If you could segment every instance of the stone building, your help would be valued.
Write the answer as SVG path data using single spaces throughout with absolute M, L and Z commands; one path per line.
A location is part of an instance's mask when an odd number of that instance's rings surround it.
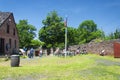
M 19 39 L 17 30 L 14 18 L 13 13 L 7 12 L 0 12 L 0 55 L 7 55 L 5 54 L 11 55 L 13 52 L 13 50 L 18 50 L 19 48 Z

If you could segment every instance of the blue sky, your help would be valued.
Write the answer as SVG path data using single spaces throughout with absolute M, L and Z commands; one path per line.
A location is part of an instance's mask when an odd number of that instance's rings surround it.
M 0 11 L 5 12 L 11 12 L 15 15 L 14 16 L 16 23 L 18 23 L 18 21 L 23 19 L 27 19 L 30 25 L 31 24 L 33 25 L 38 29 L 37 34 L 39 30 L 43 25 L 42 22 L 42 20 L 46 18 L 47 14 L 51 11 L 56 10 L 61 17 L 65 18 L 66 14 L 68 17 L 68 26 L 69 26 L 73 27 L 78 28 L 79 24 L 85 20 L 92 20 L 97 24 L 98 28 L 103 30 L 106 34 L 108 34 L 115 31 L 115 29 L 120 27 L 120 0 L 0 0 Z

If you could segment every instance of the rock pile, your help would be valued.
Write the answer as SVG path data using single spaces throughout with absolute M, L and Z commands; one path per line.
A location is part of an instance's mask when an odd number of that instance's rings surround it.
M 104 41 L 97 43 L 99 42 L 95 42 L 93 41 L 89 43 L 81 45 L 77 45 L 71 46 L 68 48 L 71 50 L 77 50 L 80 46 L 80 50 L 84 48 L 86 48 L 86 51 L 89 53 L 100 54 L 100 52 L 104 49 L 105 50 L 105 54 L 109 55 L 113 55 L 114 53 L 114 42 L 120 42 L 120 39 L 116 39 L 114 40 Z

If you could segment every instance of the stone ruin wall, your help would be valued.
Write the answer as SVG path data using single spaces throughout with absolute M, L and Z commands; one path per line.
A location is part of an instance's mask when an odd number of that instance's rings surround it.
M 88 44 L 78 45 L 71 46 L 68 48 L 75 51 L 75 49 L 76 51 L 78 47 L 80 47 L 80 51 L 83 47 L 85 47 L 87 52 L 89 53 L 98 54 L 102 51 L 101 50 L 105 49 L 105 53 L 108 55 L 113 55 L 114 53 L 114 42 L 120 42 L 120 39 L 115 39 L 117 40 L 112 40 L 100 42 L 98 43 L 94 42 L 86 43 Z

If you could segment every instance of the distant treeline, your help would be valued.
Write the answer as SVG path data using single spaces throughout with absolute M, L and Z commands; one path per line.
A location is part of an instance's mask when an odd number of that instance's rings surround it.
M 49 13 L 48 14 L 44 20 L 42 22 L 43 26 L 41 26 L 40 30 L 39 28 L 39 32 L 38 34 L 39 38 L 38 39 L 40 40 L 34 40 L 34 39 L 36 35 L 35 31 L 38 30 L 32 25 L 30 23 L 29 25 L 27 20 L 20 20 L 18 24 L 17 23 L 17 27 L 19 35 L 20 43 L 20 47 L 33 46 L 43 46 L 45 48 L 49 48 L 53 47 L 54 48 L 58 47 L 60 48 L 64 48 L 65 38 L 65 28 L 67 27 L 67 41 L 68 45 L 66 46 L 88 43 L 91 41 L 96 39 L 97 41 L 102 40 L 107 40 L 116 39 L 120 38 L 120 29 L 117 29 L 113 32 L 106 36 L 103 30 L 99 29 L 98 28 L 97 24 L 92 20 L 86 20 L 79 24 L 78 28 L 76 28 L 68 26 L 67 25 L 67 18 L 65 22 L 62 17 L 60 17 L 56 11 L 53 11 Z

